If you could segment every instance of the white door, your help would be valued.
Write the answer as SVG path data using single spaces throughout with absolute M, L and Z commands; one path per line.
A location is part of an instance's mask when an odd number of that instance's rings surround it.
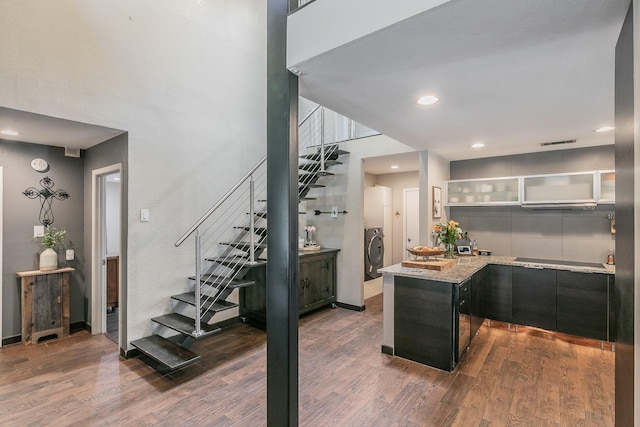
M 403 209 L 404 213 L 403 232 L 403 260 L 407 259 L 409 254 L 406 250 L 406 248 L 413 247 L 421 244 L 419 241 L 419 224 L 420 220 L 419 215 L 419 189 L 416 188 L 412 189 L 403 189 Z
M 2 234 L 3 226 L 2 220 L 3 216 L 3 207 L 2 203 L 3 197 L 3 170 L 0 165 L 0 346 L 2 346 L 2 307 L 3 281 L 3 269 L 2 265 L 3 255 L 2 251 L 3 243 L 3 238 Z

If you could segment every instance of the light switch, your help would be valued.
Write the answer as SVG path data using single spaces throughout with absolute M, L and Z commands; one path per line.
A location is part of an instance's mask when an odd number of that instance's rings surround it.
M 75 249 L 67 249 L 66 252 L 66 260 L 68 261 L 70 261 L 74 260 L 75 255 L 74 250 Z
M 336 206 L 332 206 L 331 209 L 331 218 L 337 218 L 338 216 L 338 207 Z
M 140 221 L 143 222 L 148 222 L 149 220 L 149 209 L 141 209 L 140 214 Z
M 38 225 L 34 226 L 34 233 L 33 237 L 43 237 L 44 233 L 44 226 L 42 225 Z

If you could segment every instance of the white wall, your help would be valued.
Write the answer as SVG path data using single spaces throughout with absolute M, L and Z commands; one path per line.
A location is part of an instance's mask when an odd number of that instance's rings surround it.
M 287 65 L 291 66 L 378 30 L 445 3 L 450 0 L 396 0 L 392 2 L 384 0 L 352 0 L 348 2 L 341 0 L 324 0 L 314 2 L 288 17 L 288 34 Z
M 424 151 L 420 153 L 420 179 L 420 185 L 421 217 L 427 218 L 426 227 L 421 224 L 420 231 L 420 237 L 422 242 L 429 242 L 432 246 L 435 242 L 432 239 L 431 233 L 435 224 L 444 223 L 449 220 L 449 209 L 444 207 L 444 183 L 450 178 L 449 161 L 434 153 L 429 151 Z M 432 210 L 433 197 L 432 186 L 440 187 L 442 190 L 442 215 L 440 219 L 433 218 L 433 208 Z
M 120 255 L 120 210 L 121 184 L 118 182 L 106 182 L 106 213 L 105 217 L 106 241 L 106 256 L 116 256 Z
M 307 223 L 316 225 L 318 242 L 321 246 L 341 249 L 338 255 L 338 285 L 337 296 L 339 302 L 356 306 L 362 306 L 364 302 L 363 292 L 364 270 L 364 218 L 363 211 L 364 179 L 363 158 L 374 157 L 398 153 L 415 151 L 404 144 L 382 135 L 344 142 L 340 147 L 351 153 L 341 158 L 344 163 L 329 170 L 336 175 L 324 178 L 322 182 L 327 187 L 312 190 L 308 197 L 317 197 L 316 201 L 307 201 Z M 332 220 L 329 215 L 313 216 L 313 209 L 325 211 L 332 206 L 338 206 L 340 211 L 345 210 L 349 213 Z
M 405 245 L 403 241 L 403 220 L 404 222 L 403 190 L 409 188 L 418 188 L 418 171 L 406 172 L 378 175 L 374 176 L 376 184 L 392 188 L 392 242 L 391 247 L 392 256 L 391 263 L 396 264 L 402 261 L 405 249 Z
M 199 216 L 266 152 L 266 3 L 246 0 L 219 0 L 215 2 L 172 0 L 151 3 L 138 0 L 116 0 L 108 2 L 91 2 L 34 0 L 27 2 L 3 2 L 0 23 L 0 96 L 3 106 L 129 131 L 128 223 L 127 296 L 130 308 L 127 324 L 131 340 L 151 333 L 150 317 L 169 311 L 169 296 L 187 286 L 186 277 L 192 273 L 192 240 L 177 249 L 172 244 Z M 140 208 L 150 209 L 150 222 L 139 223 Z

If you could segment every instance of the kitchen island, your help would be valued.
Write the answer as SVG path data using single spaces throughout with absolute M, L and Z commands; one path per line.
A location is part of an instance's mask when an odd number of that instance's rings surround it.
M 384 298 L 383 303 L 383 336 L 382 351 L 448 371 L 453 371 L 472 339 L 486 318 L 537 327 L 607 341 L 614 341 L 613 296 L 614 274 L 603 265 L 554 261 L 534 260 L 521 261 L 514 257 L 476 256 L 458 258 L 454 267 L 440 271 L 404 267 L 398 264 L 379 270 L 383 273 Z

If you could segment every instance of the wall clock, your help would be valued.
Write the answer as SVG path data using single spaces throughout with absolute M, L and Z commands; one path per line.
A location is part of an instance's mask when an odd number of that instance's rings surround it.
M 31 167 L 35 170 L 39 172 L 43 172 L 47 170 L 49 166 L 46 160 L 45 160 L 41 158 L 34 158 L 31 162 Z

